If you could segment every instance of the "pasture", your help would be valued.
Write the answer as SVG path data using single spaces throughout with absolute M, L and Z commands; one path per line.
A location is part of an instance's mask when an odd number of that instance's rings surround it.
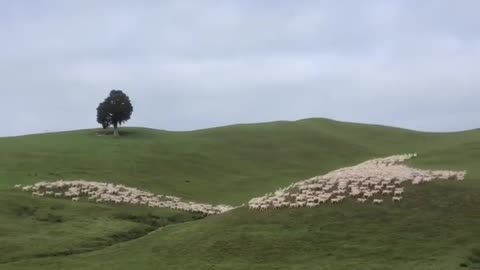
M 36 135 L 0 139 L 0 269 L 336 269 L 449 269 L 480 269 L 480 132 L 476 130 L 453 133 L 424 133 L 388 127 L 336 122 L 324 119 L 309 119 L 295 122 L 280 122 L 233 126 L 187 132 L 172 132 L 138 128 L 123 129 L 123 137 L 98 136 L 99 129 Z M 434 182 L 409 188 L 400 203 L 386 202 L 381 205 L 364 205 L 349 199 L 339 204 L 308 208 L 271 210 L 261 212 L 242 208 L 220 215 L 203 218 L 185 212 L 124 205 L 79 203 L 58 199 L 31 198 L 30 194 L 12 190 L 13 184 L 32 184 L 42 180 L 77 180 L 104 181 L 136 187 L 159 194 L 173 195 L 197 202 L 237 205 L 295 182 L 374 158 L 413 152 L 420 154 L 418 158 L 408 162 L 409 166 L 425 169 L 467 170 L 465 182 Z

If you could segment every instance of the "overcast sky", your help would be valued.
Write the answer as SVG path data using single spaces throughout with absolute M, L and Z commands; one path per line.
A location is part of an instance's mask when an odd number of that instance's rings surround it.
M 345 1 L 217 0 L 166 1 L 48 0 L 0 0 L 0 115 L 4 116 L 0 129 L 1 136 L 96 127 L 96 107 L 112 89 L 122 89 L 129 95 L 134 105 L 133 118 L 127 125 L 174 130 L 189 130 L 230 124 L 321 117 L 357 122 L 375 123 L 429 131 L 454 131 L 480 127 L 480 0 Z

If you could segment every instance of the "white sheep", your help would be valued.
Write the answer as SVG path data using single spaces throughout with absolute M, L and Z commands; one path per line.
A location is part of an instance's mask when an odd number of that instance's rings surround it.
M 399 202 L 403 199 L 402 198 L 401 196 L 396 196 L 392 198 L 392 201 L 395 202 Z
M 379 204 L 383 203 L 383 199 L 374 199 L 373 202 L 373 204 Z
M 394 192 L 394 196 L 401 195 L 402 195 L 404 191 L 402 190 L 395 190 Z
M 357 201 L 361 203 L 365 203 L 367 200 L 368 199 L 362 198 L 357 198 Z
M 330 203 L 337 204 L 342 200 L 339 198 L 334 198 L 330 200 L 332 202 Z
M 317 204 L 313 202 L 309 203 L 307 203 L 307 207 L 311 208 L 317 206 Z
M 383 190 L 382 193 L 382 195 L 388 195 L 392 194 L 392 190 Z

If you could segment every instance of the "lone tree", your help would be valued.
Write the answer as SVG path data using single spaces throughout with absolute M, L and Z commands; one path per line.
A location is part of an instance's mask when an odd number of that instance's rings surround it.
M 97 108 L 97 122 L 105 129 L 111 126 L 115 127 L 114 128 L 114 136 L 119 136 L 118 126 L 124 123 L 129 120 L 131 116 L 133 111 L 133 107 L 128 96 L 120 90 L 112 90 L 109 95 Z

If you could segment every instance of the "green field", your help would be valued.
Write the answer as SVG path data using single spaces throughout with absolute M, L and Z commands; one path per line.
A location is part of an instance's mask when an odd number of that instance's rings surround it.
M 0 269 L 326 269 L 436 269 L 480 269 L 480 130 L 451 133 L 423 133 L 394 128 L 338 122 L 322 119 L 231 126 L 188 132 L 173 132 L 135 128 L 123 129 L 122 137 L 97 136 L 98 129 L 0 139 Z M 329 205 L 311 209 L 290 209 L 256 212 L 241 208 L 225 214 L 201 219 L 190 214 L 160 209 L 80 203 L 51 199 L 34 199 L 27 194 L 11 189 L 14 184 L 36 183 L 40 180 L 80 179 L 120 183 L 161 194 L 169 194 L 200 202 L 240 205 L 251 198 L 303 179 L 373 158 L 411 152 L 419 152 L 419 157 L 411 162 L 412 166 L 423 168 L 468 170 L 467 180 L 460 182 L 439 182 L 408 188 L 401 204 L 363 205 L 348 201 L 339 205 Z

